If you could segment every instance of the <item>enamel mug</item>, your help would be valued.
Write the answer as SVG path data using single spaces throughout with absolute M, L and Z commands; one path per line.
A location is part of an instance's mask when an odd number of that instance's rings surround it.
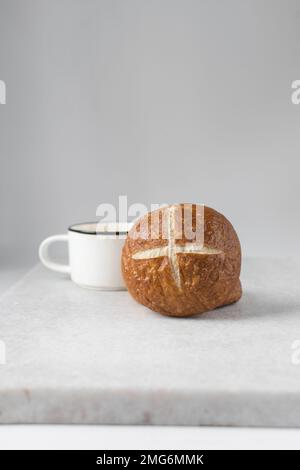
M 126 290 L 121 271 L 121 254 L 124 242 L 128 232 L 132 224 L 126 223 L 103 223 L 93 222 L 91 223 L 83 223 L 70 226 L 67 234 L 57 235 L 52 236 L 44 240 L 41 244 L 39 250 L 39 256 L 42 263 L 48 268 L 53 271 L 69 274 L 73 282 L 83 287 L 104 290 Z M 69 264 L 65 265 L 52 261 L 49 252 L 49 246 L 57 242 L 67 242 L 68 246 L 69 260 Z

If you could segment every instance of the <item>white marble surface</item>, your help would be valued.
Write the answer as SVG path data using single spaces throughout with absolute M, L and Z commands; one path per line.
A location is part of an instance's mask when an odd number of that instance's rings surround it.
M 25 275 L 28 270 L 32 265 L 24 262 L 18 265 L 10 265 L 2 266 L 0 261 L 0 299 L 2 294 L 3 294 L 19 280 Z
M 5 341 L 7 352 L 7 364 L 0 366 L 0 422 L 5 423 L 81 423 L 218 425 L 300 426 L 300 365 L 292 365 L 292 342 L 300 338 L 300 306 L 299 283 L 300 265 L 292 261 L 246 260 L 243 272 L 244 298 L 237 304 L 192 319 L 175 319 L 162 317 L 136 304 L 125 292 L 107 293 L 82 290 L 66 279 L 48 272 L 39 265 L 2 298 L 0 304 L 0 340 Z

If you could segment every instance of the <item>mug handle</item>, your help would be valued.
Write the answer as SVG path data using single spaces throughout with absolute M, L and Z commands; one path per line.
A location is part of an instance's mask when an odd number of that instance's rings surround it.
M 70 274 L 70 266 L 65 264 L 57 263 L 51 260 L 49 254 L 49 246 L 53 243 L 61 241 L 68 242 L 68 234 L 64 234 L 60 235 L 56 235 L 46 238 L 41 244 L 39 248 L 39 256 L 42 263 L 49 269 L 57 272 Z

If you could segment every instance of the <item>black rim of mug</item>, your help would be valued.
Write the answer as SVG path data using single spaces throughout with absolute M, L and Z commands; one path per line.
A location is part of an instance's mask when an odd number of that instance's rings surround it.
M 75 228 L 73 227 L 78 227 L 86 225 L 98 225 L 99 222 L 97 222 L 93 221 L 93 222 L 76 223 L 69 226 L 68 231 L 88 235 L 127 235 L 129 231 L 100 231 L 94 230 L 96 231 L 90 231 L 82 230 L 79 228 Z

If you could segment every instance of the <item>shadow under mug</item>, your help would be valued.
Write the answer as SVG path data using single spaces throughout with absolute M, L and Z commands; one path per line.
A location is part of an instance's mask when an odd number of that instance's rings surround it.
M 49 237 L 42 242 L 39 248 L 39 256 L 42 263 L 49 269 L 57 272 L 70 274 L 72 281 L 83 287 L 105 290 L 126 290 L 121 270 L 121 256 L 123 245 L 132 224 L 128 223 L 104 223 L 92 222 L 90 223 L 81 223 L 70 226 L 67 234 L 57 235 Z M 50 245 L 61 241 L 68 242 L 69 261 L 68 265 L 61 264 L 51 260 L 49 249 Z

